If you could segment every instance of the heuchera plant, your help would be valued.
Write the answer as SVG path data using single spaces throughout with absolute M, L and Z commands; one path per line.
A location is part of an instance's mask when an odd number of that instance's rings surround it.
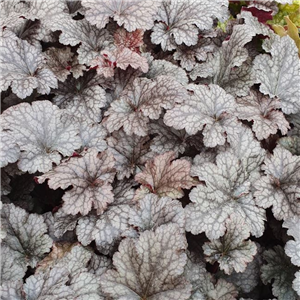
M 287 0 L 270 1 L 186 0 L 0 0 L 0 31 L 1 147 L 0 152 L 1 174 L 1 300 L 11 300 L 295 300 L 300 299 L 300 116 L 299 1 Z

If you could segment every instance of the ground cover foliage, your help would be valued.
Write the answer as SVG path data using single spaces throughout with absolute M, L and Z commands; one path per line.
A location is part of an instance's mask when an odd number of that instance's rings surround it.
M 71 1 L 64 0 L 38 1 L 5 0 L 0 2 L 0 11 L 1 153 L 1 300 L 225 300 L 300 299 L 300 76 L 299 1 L 285 0 L 272 1 L 182 0 L 93 0 Z

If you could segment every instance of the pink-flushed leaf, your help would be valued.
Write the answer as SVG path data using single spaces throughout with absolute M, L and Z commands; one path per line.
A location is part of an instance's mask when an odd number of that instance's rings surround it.
M 176 102 L 182 102 L 187 96 L 187 90 L 172 78 L 167 76 L 160 76 L 153 80 L 145 78 L 136 78 L 133 83 L 124 90 L 120 98 L 112 102 L 110 107 L 105 114 L 107 117 L 105 124 L 109 132 L 112 132 L 119 129 L 123 126 L 125 133 L 129 135 L 135 134 L 141 136 L 147 136 L 149 119 L 158 119 L 163 108 L 168 109 L 172 108 Z
M 163 1 L 163 2 L 158 11 L 156 18 L 159 23 L 155 24 L 151 36 L 152 43 L 156 44 L 160 44 L 163 50 L 172 50 L 176 48 L 176 45 L 184 44 L 188 46 L 195 45 L 198 40 L 198 28 L 202 30 L 212 28 L 214 18 L 227 19 L 228 15 L 228 2 L 224 0 L 219 0 L 213 3 L 206 0 L 200 2 L 193 0 L 184 1 L 182 0 L 176 0 L 170 1 Z
M 65 156 L 71 156 L 74 151 L 81 146 L 77 125 L 76 125 L 65 116 L 63 111 L 49 101 L 36 101 L 31 104 L 23 103 L 9 108 L 2 113 L 1 125 L 15 140 L 21 151 L 20 158 L 18 162 L 18 166 L 22 171 L 32 173 L 37 171 L 46 172 L 52 169 L 52 163 L 59 164 L 61 157 L 60 153 Z
M 281 108 L 284 113 L 288 114 L 300 112 L 300 105 L 299 101 L 300 95 L 300 89 L 297 87 L 300 80 L 300 61 L 298 55 L 298 50 L 294 41 L 288 36 L 284 36 L 273 43 L 271 47 L 271 56 L 267 54 L 262 54 L 257 56 L 254 61 L 254 69 L 257 79 L 260 84 L 260 91 L 264 94 L 268 95 L 272 98 L 276 96 L 281 100 Z
M 133 51 L 139 52 L 139 47 L 140 47 L 144 44 L 143 39 L 144 31 L 140 29 L 136 29 L 135 31 L 131 32 L 126 31 L 124 28 L 118 28 L 115 33 L 114 35 L 115 45 L 119 48 L 127 48 Z
M 144 0 L 142 3 L 138 0 L 123 1 L 117 0 L 83 0 L 82 3 L 83 6 L 88 8 L 85 14 L 86 19 L 92 24 L 96 26 L 101 29 L 105 27 L 108 22 L 110 17 L 114 19 L 117 23 L 120 26 L 124 25 L 124 27 L 127 31 L 131 32 L 137 29 L 145 30 L 149 29 L 153 26 L 154 18 L 158 8 L 160 1 Z
M 0 74 L 1 90 L 6 90 L 10 85 L 13 92 L 19 97 L 23 99 L 32 94 L 33 90 L 35 89 L 42 94 L 49 94 L 51 89 L 57 87 L 57 80 L 54 74 L 45 65 L 45 58 L 41 52 L 41 50 L 31 46 L 26 40 L 7 38 L 3 38 L 0 47 Z
M 184 159 L 179 159 L 175 160 L 175 153 L 172 151 L 165 153 L 161 155 L 156 156 L 154 159 L 147 162 L 143 171 L 135 176 L 135 180 L 140 183 L 152 193 L 156 194 L 160 197 L 166 196 L 175 199 L 183 197 L 184 193 L 183 193 L 182 189 L 188 189 L 192 187 L 196 182 L 190 175 L 190 170 L 191 166 L 190 162 Z
M 192 85 L 192 84 L 187 87 L 192 93 L 188 100 L 180 104 L 178 104 L 172 109 L 167 111 L 163 118 L 166 125 L 171 126 L 178 130 L 185 129 L 188 134 L 194 134 L 203 129 L 203 133 L 204 137 L 203 141 L 205 146 L 209 147 L 213 147 L 224 144 L 226 140 L 226 132 L 228 136 L 234 127 L 238 126 L 238 122 L 234 116 L 235 107 L 236 103 L 234 97 L 226 93 L 222 88 L 217 85 L 212 84 L 208 86 L 202 85 Z
M 200 181 L 205 181 L 205 185 L 200 184 L 192 190 L 189 196 L 192 203 L 185 206 L 186 214 L 186 230 L 190 231 L 194 234 L 205 232 L 209 239 L 217 239 L 225 234 L 226 228 L 226 220 L 229 216 L 233 219 L 241 216 L 245 219 L 244 232 L 249 232 L 258 237 L 262 235 L 264 231 L 264 220 L 266 219 L 264 209 L 257 207 L 253 198 L 251 187 L 253 183 L 259 176 L 258 169 L 253 166 L 254 162 L 245 159 L 240 159 L 229 151 L 219 153 L 216 159 L 216 164 L 209 162 L 193 167 L 191 174 L 198 176 Z M 262 163 L 258 159 L 256 165 Z
M 58 88 L 55 92 L 54 103 L 60 107 L 65 109 L 73 115 L 78 118 L 86 121 L 86 122 L 91 124 L 100 122 L 102 118 L 101 108 L 105 106 L 107 102 L 106 93 L 104 89 L 100 85 L 104 80 L 94 72 L 87 72 L 81 77 L 77 79 L 70 77 L 64 82 L 59 82 Z
M 61 20 L 57 20 L 53 25 L 53 29 L 62 31 L 59 38 L 61 44 L 74 46 L 80 44 L 80 45 L 77 51 L 78 55 L 78 60 L 80 64 L 85 64 L 90 65 L 91 60 L 95 58 L 99 53 L 102 50 L 109 45 L 113 41 L 112 37 L 106 29 L 101 30 L 92 25 L 87 21 L 85 19 L 76 21 L 71 19 L 67 22 L 63 19 Z
M 9 163 L 13 163 L 17 161 L 19 159 L 20 155 L 20 149 L 13 135 L 12 135 L 8 132 L 4 131 L 0 131 L 0 139 L 1 143 L 0 148 L 0 167 L 2 168 L 9 164 Z
M 154 156 L 154 154 L 149 148 L 149 137 L 141 137 L 134 134 L 130 136 L 126 134 L 121 130 L 113 132 L 112 136 L 107 138 L 110 153 L 112 153 L 116 160 L 115 166 L 118 172 L 117 176 L 120 181 L 126 177 L 129 178 L 132 174 L 134 175 L 141 171 L 141 167 L 145 164 L 146 161 Z
M 2 241 L 2 246 L 3 248 L 7 247 L 12 256 L 15 258 L 15 263 L 19 265 L 30 266 L 34 268 L 47 252 L 49 252 L 52 245 L 52 239 L 46 234 L 47 230 L 47 227 L 42 216 L 35 214 L 28 214 L 25 210 L 15 206 L 14 204 L 4 204 L 1 213 L 1 223 L 7 232 L 5 237 Z
M 204 253 L 206 256 L 206 260 L 211 263 L 218 262 L 221 270 L 224 270 L 225 274 L 230 274 L 234 271 L 239 272 L 244 272 L 246 268 L 248 263 L 252 261 L 257 251 L 257 247 L 254 242 L 247 240 L 251 234 L 246 230 L 244 230 L 245 220 L 241 217 L 235 216 L 232 218 L 228 218 L 226 221 L 226 234 L 219 239 L 211 240 L 210 242 L 206 242 L 203 246 Z
M 173 224 L 159 226 L 155 231 L 146 231 L 141 233 L 138 239 L 127 238 L 120 243 L 119 250 L 113 255 L 113 264 L 117 270 L 109 270 L 102 276 L 101 287 L 106 294 L 114 299 L 129 299 L 133 300 L 146 299 L 161 299 L 168 300 L 179 299 L 184 300 L 190 297 L 191 286 L 185 279 L 183 275 L 184 269 L 186 262 L 186 254 L 182 252 L 186 249 L 187 245 L 185 238 L 182 234 L 177 226 Z
M 87 215 L 91 211 L 92 207 L 96 209 L 98 214 L 102 214 L 110 203 L 114 200 L 111 183 L 113 181 L 115 174 L 114 166 L 115 162 L 114 157 L 106 151 L 99 154 L 95 148 L 91 148 L 86 151 L 82 157 L 74 157 L 62 163 L 51 171 L 43 175 L 38 177 L 38 182 L 41 183 L 48 179 L 48 184 L 51 189 L 55 189 L 60 188 L 65 189 L 72 185 L 73 189 L 66 191 L 63 197 L 64 203 L 62 209 L 67 213 L 74 215 L 79 212 L 83 215 Z
M 249 121 L 253 121 L 253 126 L 252 128 L 255 133 L 256 137 L 260 140 L 268 138 L 271 134 L 275 134 L 279 129 L 283 135 L 287 134 L 289 127 L 290 129 L 289 122 L 285 118 L 284 114 L 278 110 L 281 106 L 280 102 L 277 98 L 273 99 L 267 96 L 265 96 L 258 91 L 252 90 L 249 95 L 241 98 L 237 98 L 237 114 L 238 118 Z
M 292 265 L 289 258 L 285 254 L 284 249 L 278 245 L 271 249 L 264 251 L 263 255 L 264 261 L 268 262 L 261 267 L 261 279 L 264 284 L 271 283 L 272 281 L 272 291 L 274 295 L 279 300 L 283 300 L 287 299 L 294 300 L 298 300 L 299 298 L 295 292 L 292 287 L 292 283 L 295 277 L 294 275 L 298 269 L 298 268 Z
M 273 154 L 265 158 L 263 169 L 267 175 L 256 181 L 254 185 L 255 190 L 254 195 L 258 206 L 265 208 L 272 206 L 273 213 L 276 219 L 280 220 L 299 215 L 300 211 L 299 203 L 300 193 L 300 187 L 299 183 L 300 177 L 300 157 L 295 155 L 280 146 L 278 146 L 274 149 Z
M 129 224 L 136 228 L 138 232 L 142 232 L 148 230 L 154 230 L 158 227 L 164 224 L 176 224 L 184 235 L 185 233 L 185 216 L 184 211 L 180 202 L 167 197 L 163 197 L 161 198 L 156 195 L 152 194 L 148 194 L 142 199 L 137 202 L 135 206 L 130 210 L 129 215 Z
M 128 48 L 122 48 L 117 48 L 113 50 L 105 50 L 101 51 L 101 55 L 94 58 L 90 63 L 91 67 L 97 67 L 97 73 L 106 77 L 112 77 L 114 74 L 114 68 L 117 67 L 121 69 L 126 70 L 130 66 L 135 69 L 140 69 L 145 74 L 148 70 L 148 63 L 146 58 L 133 51 Z
M 77 57 L 72 53 L 70 48 L 61 48 L 59 49 L 52 47 L 45 52 L 47 61 L 47 65 L 52 72 L 54 73 L 58 80 L 62 82 L 66 80 L 68 75 L 72 73 L 74 78 L 79 78 L 77 77 L 83 76 L 83 71 L 85 71 L 86 67 L 78 62 Z

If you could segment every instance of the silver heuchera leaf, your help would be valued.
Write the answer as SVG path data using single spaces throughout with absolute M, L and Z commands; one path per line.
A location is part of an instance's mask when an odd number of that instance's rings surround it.
M 171 126 L 178 130 L 185 129 L 188 134 L 194 134 L 203 129 L 203 133 L 204 137 L 203 141 L 205 146 L 210 147 L 214 147 L 218 145 L 222 145 L 226 142 L 226 137 L 225 133 L 230 134 L 231 128 L 238 126 L 237 119 L 233 116 L 235 108 L 235 101 L 234 97 L 226 93 L 222 88 L 217 85 L 212 84 L 208 86 L 202 85 L 192 85 L 192 84 L 187 87 L 192 93 L 189 99 L 181 104 L 177 104 L 173 109 L 167 111 L 163 118 L 166 125 Z
M 60 164 L 61 155 L 68 156 L 72 155 L 75 149 L 79 148 L 81 144 L 78 134 L 78 128 L 73 122 L 63 115 L 63 111 L 49 101 L 36 101 L 31 104 L 23 103 L 9 108 L 2 113 L 1 124 L 3 128 L 8 130 L 6 132 L 13 136 L 17 144 L 20 148 L 21 152 L 20 158 L 18 164 L 19 169 L 25 172 L 33 173 L 37 171 L 46 172 L 52 169 L 52 163 Z
M 96 148 L 99 152 L 103 151 L 107 148 L 107 144 L 105 140 L 107 133 L 106 129 L 101 125 L 103 124 L 91 124 L 88 122 L 81 122 L 79 130 L 79 135 L 81 139 L 83 148 Z
M 175 153 L 171 151 L 155 157 L 151 160 L 146 163 L 144 170 L 135 176 L 135 180 L 140 183 L 152 193 L 156 194 L 160 197 L 166 196 L 175 199 L 183 197 L 184 193 L 183 193 L 182 189 L 188 189 L 192 187 L 196 182 L 190 175 L 190 170 L 191 166 L 190 162 L 184 159 L 179 159 L 175 160 Z M 137 196 L 139 191 L 137 190 Z M 142 188 L 140 186 L 140 191 Z
M 300 211 L 298 200 L 300 196 L 300 188 L 299 184 L 300 176 L 300 157 L 293 155 L 287 150 L 279 146 L 274 149 L 272 157 L 271 155 L 265 158 L 263 169 L 267 175 L 262 177 L 254 183 L 255 190 L 254 195 L 258 206 L 265 208 L 272 206 L 272 211 L 276 219 L 280 220 L 299 215 Z
M 130 208 L 129 205 L 124 204 L 122 205 L 110 205 L 107 209 L 103 214 L 99 216 L 91 215 L 86 216 L 79 219 L 78 224 L 76 228 L 76 233 L 80 242 L 84 245 L 88 245 L 94 240 L 99 251 L 104 254 L 112 254 L 122 237 L 122 235 L 129 227 L 128 221 Z
M 78 60 L 80 64 L 85 64 L 89 65 L 92 59 L 94 59 L 99 53 L 102 50 L 107 46 L 113 41 L 112 37 L 106 29 L 99 29 L 92 25 L 85 19 L 77 21 L 70 19 L 67 23 L 64 19 L 56 21 L 53 25 L 54 30 L 61 30 L 62 32 L 59 38 L 60 43 L 65 45 L 69 45 L 74 46 L 80 43 L 80 45 L 77 51 L 78 55 Z
M 243 160 L 239 159 L 232 153 L 227 151 L 219 154 L 216 158 L 216 164 L 208 163 L 193 167 L 191 173 L 198 176 L 201 181 L 205 181 L 205 185 L 201 184 L 192 190 L 189 196 L 192 203 L 185 207 L 186 213 L 186 230 L 190 231 L 194 234 L 205 232 L 209 239 L 216 239 L 225 234 L 226 227 L 225 222 L 230 215 L 232 219 L 242 216 L 245 220 L 244 233 L 249 232 L 258 237 L 262 235 L 264 231 L 265 210 L 256 206 L 251 191 L 251 185 L 257 178 L 256 170 L 253 175 L 250 168 L 248 171 L 248 165 Z
M 263 256 L 267 263 L 261 267 L 261 278 L 264 284 L 272 282 L 272 289 L 273 295 L 277 297 L 278 300 L 284 300 L 288 299 L 293 300 L 297 300 L 298 296 L 292 287 L 292 283 L 294 279 L 294 275 L 298 268 L 291 264 L 290 259 L 286 256 L 282 247 L 278 245 L 272 249 L 264 251 Z
M 95 148 L 91 148 L 86 151 L 82 157 L 74 157 L 62 163 L 51 171 L 43 175 L 38 177 L 38 182 L 41 183 L 48 179 L 48 184 L 51 189 L 55 189 L 60 188 L 65 189 L 72 185 L 74 187 L 70 190 L 66 191 L 62 198 L 64 201 L 63 208 L 64 212 L 74 215 L 79 212 L 83 215 L 87 215 L 93 206 L 97 210 L 97 214 L 102 214 L 110 203 L 114 200 L 111 183 L 114 179 L 115 173 L 114 165 L 115 163 L 114 157 L 106 151 L 99 154 Z
M 225 40 L 222 44 L 222 47 L 217 51 L 212 54 L 208 54 L 207 62 L 198 65 L 193 69 L 189 75 L 194 80 L 198 77 L 209 78 L 212 83 L 217 84 L 223 88 L 229 93 L 239 96 L 247 96 L 249 89 L 255 82 L 255 78 L 249 61 L 247 49 L 243 46 L 252 40 L 256 33 L 252 31 L 250 26 L 244 25 L 235 25 L 229 40 Z
M 172 50 L 176 48 L 176 45 L 184 44 L 188 46 L 195 45 L 198 40 L 198 28 L 202 30 L 212 28 L 214 18 L 226 19 L 228 15 L 228 2 L 223 0 L 219 0 L 213 3 L 206 0 L 200 2 L 192 0 L 185 1 L 179 0 L 174 0 L 172 1 L 164 1 L 160 7 L 157 14 L 156 19 L 159 23 L 154 25 L 152 34 L 151 35 L 151 41 L 155 44 L 161 44 L 161 46 L 164 51 L 168 50 Z
M 68 78 L 65 82 L 59 82 L 58 89 L 54 91 L 56 96 L 53 99 L 54 103 L 60 107 L 65 109 L 77 118 L 82 119 L 89 123 L 97 123 L 101 121 L 102 117 L 101 109 L 106 105 L 107 101 L 105 90 L 99 85 L 101 82 L 101 78 L 94 73 L 90 72 L 85 74 L 77 79 L 72 77 Z
M 288 229 L 288 234 L 293 236 L 294 240 L 290 240 L 286 242 L 285 249 L 285 253 L 291 258 L 291 262 L 296 266 L 300 266 L 300 217 L 297 215 L 292 218 L 286 219 L 283 224 L 283 227 L 287 227 Z
M 190 297 L 191 286 L 182 276 L 186 262 L 186 254 L 182 252 L 186 249 L 187 245 L 185 238 L 182 234 L 177 226 L 173 224 L 159 226 L 155 231 L 146 231 L 140 234 L 139 239 L 126 238 L 120 244 L 118 252 L 114 253 L 113 262 L 116 270 L 109 270 L 102 276 L 101 287 L 106 294 L 115 299 L 129 299 L 133 300 L 146 299 L 163 299 L 167 300 L 180 299 L 184 300 Z
M 114 156 L 116 160 L 115 166 L 118 172 L 117 175 L 118 179 L 121 180 L 125 177 L 129 178 L 133 173 L 134 175 L 139 172 L 146 161 L 154 156 L 154 154 L 149 148 L 149 142 L 150 138 L 148 136 L 144 137 L 141 137 L 134 134 L 130 136 L 127 135 L 121 130 L 113 132 L 112 136 L 107 138 L 109 150 Z
M 277 40 L 272 44 L 271 53 L 271 57 L 267 54 L 262 54 L 257 56 L 254 61 L 254 69 L 258 82 L 261 83 L 260 88 L 261 92 L 268 95 L 272 98 L 276 96 L 281 100 L 281 107 L 283 112 L 287 114 L 296 113 L 300 112 L 300 105 L 299 101 L 300 95 L 300 89 L 297 87 L 300 80 L 300 63 L 298 55 L 298 50 L 293 40 L 289 36 L 285 36 Z
M 13 163 L 17 161 L 19 159 L 20 153 L 20 149 L 16 142 L 14 138 L 10 133 L 5 131 L 1 131 L 0 134 L 0 139 L 1 143 L 0 148 L 0 167 L 2 168 L 9 164 L 9 163 Z
M 173 78 L 177 81 L 181 83 L 183 85 L 187 85 L 189 80 L 187 75 L 185 71 L 181 68 L 174 64 L 168 61 L 164 60 L 160 60 L 156 59 L 158 60 L 154 60 L 150 63 L 149 70 L 145 76 L 148 78 L 153 79 L 159 76 L 169 76 Z
M 3 38 L 0 47 L 0 74 L 1 91 L 6 90 L 10 85 L 13 92 L 19 97 L 23 99 L 30 95 L 35 88 L 39 94 L 49 94 L 51 88 L 57 88 L 57 80 L 54 74 L 49 69 L 45 67 L 45 59 L 40 49 L 38 49 L 30 45 L 27 41 L 19 39 Z
M 268 138 L 270 134 L 275 134 L 279 129 L 284 136 L 290 127 L 288 122 L 285 118 L 283 113 L 276 109 L 279 109 L 281 105 L 280 102 L 277 98 L 273 99 L 267 96 L 262 95 L 261 93 L 254 90 L 252 90 L 249 95 L 241 98 L 237 98 L 237 114 L 238 118 L 254 122 L 252 128 L 256 135 L 256 137 L 260 140 Z
M 42 259 L 45 253 L 49 252 L 52 245 L 52 239 L 46 234 L 47 227 L 42 216 L 35 214 L 29 214 L 24 210 L 11 204 L 4 204 L 2 210 L 1 215 L 2 227 L 3 225 L 8 233 L 2 242 L 2 247 L 8 247 L 12 255 L 18 258 L 19 262 L 15 262 L 34 268 L 38 262 Z
M 252 261 L 257 251 L 257 247 L 254 242 L 245 240 L 250 237 L 249 231 L 244 230 L 245 220 L 237 216 L 232 217 L 234 218 L 228 218 L 226 221 L 226 232 L 224 236 L 217 240 L 211 240 L 210 242 L 206 242 L 203 246 L 204 254 L 206 255 L 205 259 L 211 263 L 218 262 L 221 270 L 224 270 L 225 274 L 230 274 L 234 271 L 239 272 L 244 272 L 246 268 L 248 263 Z
M 1 254 L 1 283 L 11 282 L 19 280 L 22 280 L 25 275 L 27 269 L 27 265 L 25 260 L 24 262 L 24 258 L 21 253 L 17 253 L 12 251 L 10 247 L 6 246 L 2 241 Z M 4 235 L 3 240 L 5 237 Z M 3 228 L 0 229 L 3 230 Z M 2 226 L 4 225 L 3 223 Z
M 154 20 L 154 16 L 161 1 L 144 0 L 146 1 L 141 2 L 138 0 L 123 1 L 117 0 L 83 0 L 82 3 L 83 6 L 89 8 L 85 14 L 86 19 L 92 24 L 96 25 L 99 29 L 104 28 L 109 21 L 109 18 L 112 17 L 117 23 L 120 27 L 124 24 L 125 29 L 130 32 L 139 29 L 147 30 L 152 28 Z
M 183 102 L 187 95 L 186 89 L 172 78 L 167 76 L 160 76 L 153 80 L 145 78 L 136 78 L 132 84 L 124 90 L 120 98 L 112 102 L 110 107 L 105 114 L 108 118 L 104 121 L 109 133 L 119 129 L 123 126 L 125 133 L 129 135 L 135 134 L 141 136 L 147 136 L 149 119 L 158 119 L 163 108 L 168 109 L 172 108 L 176 102 Z
M 12 300 L 10 299 L 19 300 L 25 300 L 22 294 L 22 289 L 23 281 L 21 280 L 17 280 L 19 281 L 15 281 L 3 282 L 0 288 L 1 296 L 1 300 Z
M 167 197 L 160 198 L 156 195 L 152 194 L 148 194 L 142 199 L 138 201 L 134 207 L 130 210 L 129 215 L 129 224 L 137 228 L 138 232 L 142 232 L 146 230 L 154 230 L 158 227 L 164 224 L 176 224 L 184 235 L 185 231 L 185 216 L 184 211 L 180 202 Z

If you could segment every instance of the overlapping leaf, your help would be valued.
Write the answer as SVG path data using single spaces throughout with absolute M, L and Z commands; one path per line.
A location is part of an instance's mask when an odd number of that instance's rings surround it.
M 298 87 L 298 83 L 300 80 L 300 63 L 298 55 L 298 50 L 293 40 L 288 36 L 284 36 L 273 43 L 271 47 L 271 56 L 267 54 L 262 54 L 257 56 L 254 61 L 254 69 L 257 79 L 260 84 L 260 91 L 265 94 L 269 95 L 271 97 L 278 97 L 281 101 L 281 107 L 283 112 L 287 114 L 296 113 L 300 111 L 300 106 L 299 101 L 300 95 L 300 91 Z
M 257 205 L 266 208 L 272 206 L 273 213 L 276 219 L 280 220 L 289 218 L 300 213 L 299 203 L 300 191 L 300 187 L 299 183 L 300 177 L 300 157 L 293 155 L 287 150 L 279 146 L 274 149 L 272 157 L 271 155 L 265 158 L 263 169 L 267 175 L 255 182 L 254 186 L 255 190 L 254 195 L 255 196 Z
M 192 94 L 189 99 L 181 104 L 177 104 L 173 109 L 167 111 L 164 117 L 164 121 L 166 125 L 174 127 L 176 129 L 185 129 L 188 134 L 194 134 L 203 129 L 203 133 L 204 137 L 203 141 L 205 146 L 209 147 L 213 147 L 224 144 L 226 140 L 226 132 L 229 136 L 234 127 L 239 126 L 233 114 L 235 109 L 235 102 L 234 98 L 217 85 L 212 84 L 208 86 L 202 85 L 189 85 L 188 89 L 192 92 Z
M 25 40 L 9 38 L 5 38 L 1 40 L 0 51 L 0 65 L 1 63 L 0 74 L 1 90 L 6 90 L 10 85 L 13 92 L 19 97 L 23 99 L 31 94 L 35 88 L 40 94 L 49 94 L 51 88 L 57 88 L 57 80 L 53 73 L 45 65 L 45 59 L 40 49 L 38 49 L 31 45 Z
M 227 18 L 227 9 L 228 3 L 227 1 L 219 0 L 213 3 L 209 1 L 200 1 L 202 2 L 191 0 L 186 1 L 178 0 L 172 1 L 163 1 L 158 11 L 156 18 L 159 23 L 154 25 L 152 34 L 151 35 L 151 41 L 155 44 L 160 44 L 163 50 L 172 50 L 176 48 L 176 45 L 184 44 L 188 46 L 195 45 L 198 40 L 198 28 L 202 30 L 205 29 L 209 29 L 212 27 L 214 18 L 225 19 Z
M 5 131 L 1 131 L 0 134 L 1 145 L 0 154 L 0 164 L 1 168 L 5 167 L 7 164 L 16 162 L 19 158 L 20 154 L 20 149 L 12 135 Z
M 28 214 L 25 210 L 15 206 L 12 204 L 4 204 L 1 213 L 1 222 L 6 232 L 6 236 L 2 241 L 2 245 L 3 249 L 8 248 L 11 255 L 14 258 L 15 264 L 25 272 L 27 266 L 35 267 L 36 265 L 50 249 L 52 245 L 52 240 L 46 233 L 47 227 L 42 216 L 35 214 Z
M 96 123 L 101 121 L 102 117 L 101 110 L 106 104 L 107 100 L 105 91 L 100 85 L 102 79 L 93 72 L 89 72 L 80 77 L 77 79 L 70 77 L 64 82 L 60 82 L 56 91 L 55 89 L 55 96 L 53 100 L 55 104 L 62 108 L 64 108 L 72 114 L 80 119 L 82 119 L 89 123 Z
M 117 23 L 120 26 L 124 25 L 125 29 L 130 32 L 140 28 L 144 30 L 149 29 L 153 26 L 154 17 L 158 7 L 161 1 L 156 1 L 146 0 L 142 2 L 138 0 L 125 1 L 113 0 L 100 0 L 102 1 L 94 0 L 83 0 L 82 3 L 83 6 L 88 8 L 85 14 L 86 18 L 91 24 L 95 24 L 100 29 L 105 27 L 105 25 L 109 22 L 109 18 L 112 17 Z
M 120 243 L 119 250 L 114 255 L 113 260 L 116 270 L 108 270 L 102 278 L 101 285 L 105 293 L 115 299 L 130 299 L 134 300 L 145 299 L 168 299 L 172 300 L 177 298 L 182 300 L 189 299 L 191 287 L 183 277 L 184 267 L 186 263 L 186 255 L 183 251 L 187 245 L 184 237 L 177 226 L 173 224 L 159 226 L 154 232 L 148 231 L 141 233 L 138 239 L 127 238 Z
M 257 251 L 257 248 L 254 242 L 245 240 L 251 235 L 245 229 L 244 231 L 245 221 L 240 217 L 235 216 L 234 218 L 230 218 L 226 220 L 226 232 L 224 236 L 217 240 L 213 240 L 209 242 L 206 242 L 203 246 L 204 253 L 206 256 L 206 260 L 211 263 L 218 262 L 221 270 L 223 270 L 227 274 L 231 274 L 234 270 L 237 272 L 241 272 L 245 271 L 247 264 L 253 260 L 253 258 Z
M 179 83 L 167 76 L 160 76 L 153 80 L 145 78 L 136 78 L 133 83 L 133 84 L 126 88 L 119 99 L 112 102 L 110 107 L 105 114 L 107 118 L 105 122 L 107 128 L 110 133 L 123 127 L 126 134 L 130 135 L 135 134 L 141 136 L 147 136 L 149 119 L 158 119 L 161 113 L 162 108 L 169 109 L 173 107 L 176 102 L 182 102 L 186 98 L 187 92 Z
M 113 181 L 115 173 L 114 165 L 115 161 L 112 155 L 105 151 L 100 154 L 98 152 L 95 148 L 91 148 L 81 157 L 74 157 L 62 163 L 51 171 L 43 175 L 38 177 L 38 182 L 41 183 L 48 179 L 48 184 L 50 188 L 55 189 L 60 188 L 65 189 L 72 185 L 74 187 L 70 190 L 66 191 L 63 197 L 64 203 L 63 207 L 64 211 L 74 215 L 79 212 L 83 215 L 88 214 L 92 207 L 96 209 L 98 214 L 102 214 L 105 210 L 108 204 L 114 201 L 111 183 Z
M 219 154 L 216 158 L 216 164 L 212 163 L 205 163 L 200 166 L 195 166 L 191 173 L 198 176 L 201 181 L 205 180 L 205 185 L 201 184 L 192 190 L 189 197 L 192 203 L 185 207 L 187 218 L 186 229 L 194 234 L 205 232 L 209 239 L 216 239 L 225 234 L 226 226 L 225 221 L 230 216 L 233 220 L 241 216 L 245 219 L 244 233 L 249 232 L 256 236 L 262 236 L 264 229 L 265 211 L 255 205 L 251 189 L 252 182 L 256 180 L 259 175 L 252 166 L 248 169 L 248 164 L 242 160 L 237 158 L 237 156 L 227 151 Z
M 20 148 L 21 152 L 20 158 L 18 162 L 18 166 L 22 171 L 32 173 L 37 171 L 46 172 L 52 169 L 52 163 L 59 164 L 61 157 L 60 153 L 65 156 L 69 156 L 73 154 L 74 150 L 80 147 L 80 139 L 78 135 L 78 128 L 68 117 L 64 116 L 64 112 L 54 105 L 49 101 L 36 101 L 31 104 L 23 103 L 9 108 L 2 113 L 2 117 L 1 124 L 8 134 L 12 136 Z
M 278 99 L 273 99 L 258 92 L 254 90 L 249 93 L 249 95 L 241 98 L 238 98 L 237 103 L 237 116 L 241 119 L 255 122 L 254 123 L 252 128 L 255 133 L 257 138 L 260 140 L 268 138 L 270 134 L 275 134 L 279 129 L 284 136 L 289 128 L 289 124 L 285 118 L 283 113 L 276 109 L 279 109 L 281 105 Z

